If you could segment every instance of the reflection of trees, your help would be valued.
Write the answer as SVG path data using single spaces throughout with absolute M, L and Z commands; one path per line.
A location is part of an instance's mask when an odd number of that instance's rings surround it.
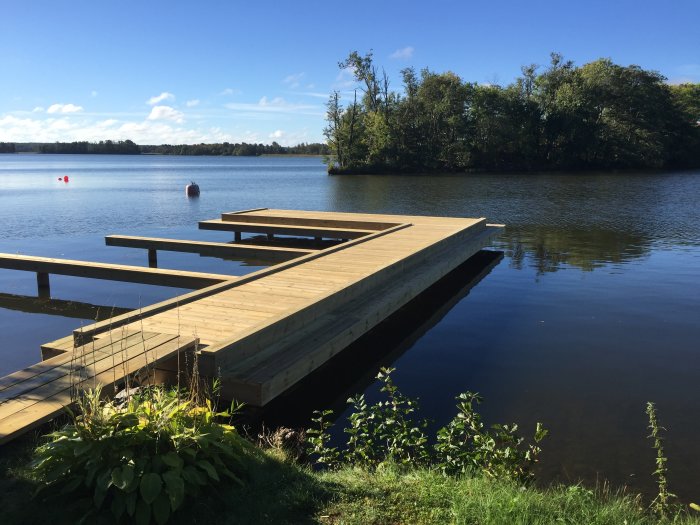
M 589 228 L 585 229 L 544 225 L 507 227 L 497 242 L 499 248 L 504 250 L 511 261 L 511 266 L 520 270 L 530 261 L 539 274 L 556 271 L 564 265 L 574 266 L 586 271 L 591 271 L 606 264 L 619 263 L 646 256 L 649 252 L 651 241 L 638 233 L 616 231 L 598 228 Z

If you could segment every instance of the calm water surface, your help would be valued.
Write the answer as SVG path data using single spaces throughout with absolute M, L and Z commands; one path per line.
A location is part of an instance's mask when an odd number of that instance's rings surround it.
M 667 431 L 671 490 L 686 498 L 696 497 L 700 480 L 700 453 L 696 447 L 700 424 L 700 171 L 650 174 L 512 174 L 456 176 L 326 176 L 323 164 L 316 158 L 241 158 L 61 156 L 0 155 L 0 251 L 139 265 L 147 265 L 145 251 L 104 246 L 104 234 L 124 234 L 228 241 L 227 233 L 198 231 L 196 221 L 217 217 L 221 211 L 264 207 L 380 213 L 480 216 L 508 225 L 493 247 L 506 255 L 483 281 L 421 331 L 391 349 L 377 342 L 370 351 L 383 355 L 398 368 L 394 378 L 406 394 L 419 397 L 427 415 L 439 426 L 451 418 L 454 395 L 468 389 L 484 394 L 483 414 L 489 421 L 517 421 L 528 434 L 539 419 L 552 431 L 543 448 L 541 479 L 579 480 L 607 479 L 640 490 L 650 490 L 653 455 L 646 437 L 645 401 L 654 400 Z M 36 294 L 34 274 L 0 270 L 0 375 L 37 361 L 39 344 L 59 338 L 91 319 L 23 312 L 14 296 Z M 52 297 L 110 307 L 133 308 L 179 294 L 182 290 L 52 276 Z M 194 255 L 159 252 L 160 266 L 204 271 L 242 273 L 258 269 L 260 262 L 226 261 Z M 316 393 L 318 408 L 341 405 L 345 392 Z M 358 373 L 355 388 L 376 397 L 376 385 L 365 380 L 377 371 L 372 369 Z M 192 178 L 202 187 L 202 198 L 187 200 L 182 189 Z M 68 185 L 57 179 L 69 175 Z

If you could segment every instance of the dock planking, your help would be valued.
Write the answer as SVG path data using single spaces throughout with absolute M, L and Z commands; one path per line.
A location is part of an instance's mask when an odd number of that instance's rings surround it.
M 246 244 L 238 244 L 158 238 L 117 235 L 105 236 L 106 245 L 113 246 L 193 253 L 221 257 L 231 257 L 252 258 L 273 261 L 284 261 L 315 252 L 317 250 L 296 248 L 275 247 Z
M 340 239 L 345 241 L 319 250 L 283 249 L 296 251 L 295 257 L 239 278 L 231 277 L 187 294 L 75 330 L 73 335 L 42 346 L 43 352 L 49 365 L 74 353 L 74 349 L 97 345 L 111 348 L 107 341 L 118 330 L 126 334 L 154 334 L 161 338 L 179 337 L 186 341 L 198 341 L 200 370 L 203 374 L 221 377 L 224 395 L 257 406 L 264 405 L 290 388 L 462 263 L 490 242 L 502 226 L 487 224 L 485 219 L 367 214 L 261 209 L 222 213 L 221 219 L 199 222 L 200 228 L 242 233 Z M 108 236 L 106 242 L 124 246 L 183 251 L 238 248 L 244 245 L 123 236 Z M 103 371 L 93 373 L 93 377 L 107 377 Z M 5 421 L 0 415 L 0 432 Z M 261 244 L 250 249 L 269 248 Z

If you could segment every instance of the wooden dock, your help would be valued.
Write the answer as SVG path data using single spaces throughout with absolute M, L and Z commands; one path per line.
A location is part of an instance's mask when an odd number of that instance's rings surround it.
M 284 392 L 481 249 L 502 227 L 477 219 L 256 209 L 222 214 L 220 219 L 200 222 L 200 228 L 233 233 L 234 244 L 119 236 L 108 236 L 107 244 L 146 249 L 150 251 L 163 249 L 224 255 L 265 257 L 278 263 L 243 277 L 202 274 L 186 277 L 194 279 L 212 279 L 213 283 L 190 293 L 75 330 L 73 334 L 42 346 L 45 361 L 0 380 L 0 390 L 7 383 L 7 391 L 0 391 L 0 443 L 52 417 L 59 405 L 70 403 L 70 364 L 80 362 L 98 344 L 105 366 L 86 365 L 81 368 L 84 383 L 122 380 L 148 357 L 127 366 L 120 363 L 124 345 L 142 339 L 129 354 L 128 362 L 140 356 L 159 354 L 158 362 L 197 345 L 200 373 L 221 378 L 224 396 L 261 407 Z M 336 240 L 324 249 L 299 248 L 298 237 Z M 149 280 L 170 279 L 172 270 L 140 268 L 164 273 L 144 273 Z M 97 273 L 109 279 L 109 270 L 115 270 L 114 278 L 124 278 L 124 272 L 102 266 Z M 257 245 L 241 238 L 244 233 L 265 235 Z M 26 265 L 17 269 L 50 273 L 53 268 Z M 11 264 L 0 254 L 0 266 Z M 157 345 L 158 352 L 149 346 L 148 340 Z M 68 262 L 60 270 L 71 271 Z M 117 363 L 110 368 L 105 368 L 110 361 Z

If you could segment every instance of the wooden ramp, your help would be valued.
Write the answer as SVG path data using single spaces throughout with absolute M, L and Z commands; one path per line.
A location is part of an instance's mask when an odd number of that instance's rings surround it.
M 184 350 L 194 350 L 197 342 L 196 338 L 142 331 L 117 330 L 87 344 L 73 349 L 0 379 L 0 444 L 61 414 L 66 406 L 70 406 L 79 390 L 97 385 L 112 385 L 120 383 L 127 375 L 137 373 L 140 369 L 150 368 Z
M 170 240 L 155 238 L 109 237 L 107 243 L 148 249 L 207 250 L 262 250 L 272 248 L 283 254 L 284 261 L 241 277 L 228 277 L 210 286 L 75 330 L 72 335 L 41 346 L 46 361 L 0 380 L 0 385 L 9 384 L 12 411 L 0 407 L 0 440 L 47 419 L 70 400 L 70 368 L 76 355 L 87 356 L 87 374 L 94 381 L 112 382 L 118 364 L 109 364 L 122 345 L 135 345 L 144 356 L 157 347 L 159 355 L 171 355 L 198 342 L 200 373 L 221 378 L 224 395 L 260 407 L 290 388 L 491 242 L 503 226 L 487 224 L 485 219 L 390 215 L 258 209 L 224 213 L 217 220 L 200 222 L 200 228 L 219 230 L 241 241 L 241 232 L 285 236 L 247 249 L 236 244 Z M 299 241 L 286 236 L 342 240 L 321 249 L 297 249 Z M 106 349 L 103 358 L 89 362 L 95 346 Z M 116 343 L 111 341 L 119 331 L 128 334 Z M 145 359 L 125 367 L 133 370 L 145 363 Z M 52 370 L 51 376 L 42 376 L 45 369 Z M 272 247 L 272 242 L 290 245 Z M 48 382 L 38 377 L 53 377 Z

